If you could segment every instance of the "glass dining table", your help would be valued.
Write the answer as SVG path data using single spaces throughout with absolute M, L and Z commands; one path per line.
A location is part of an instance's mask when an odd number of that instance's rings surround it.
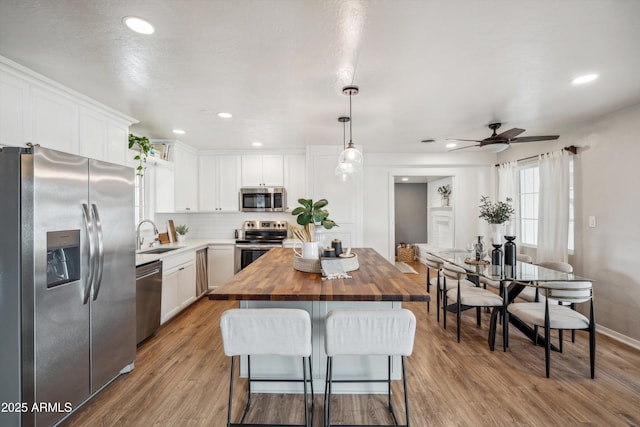
M 508 266 L 495 266 L 485 261 L 478 263 L 470 252 L 461 250 L 450 250 L 437 252 L 428 252 L 432 255 L 464 269 L 470 273 L 468 279 L 478 284 L 479 276 L 501 283 L 501 296 L 503 286 L 506 286 L 507 298 L 507 304 L 511 303 L 526 287 L 525 283 L 536 283 L 556 281 L 586 281 L 593 282 L 593 280 L 570 273 L 565 273 L 529 263 L 517 261 L 515 268 Z M 540 336 L 532 327 L 522 321 L 514 315 L 509 315 L 509 322 L 534 342 L 545 346 L 545 337 Z M 491 316 L 488 341 L 490 348 L 493 352 L 495 345 L 495 338 L 499 309 L 493 308 Z M 558 350 L 553 344 L 551 349 Z

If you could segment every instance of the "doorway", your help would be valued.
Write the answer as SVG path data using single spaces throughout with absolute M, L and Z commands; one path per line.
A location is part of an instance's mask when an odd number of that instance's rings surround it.
M 442 203 L 438 188 L 448 185 L 452 189 L 454 180 L 452 176 L 405 176 L 397 175 L 393 177 L 394 233 L 393 242 L 396 249 L 401 243 L 412 244 L 427 244 L 439 247 L 454 247 L 455 233 L 453 207 L 452 203 L 446 206 Z

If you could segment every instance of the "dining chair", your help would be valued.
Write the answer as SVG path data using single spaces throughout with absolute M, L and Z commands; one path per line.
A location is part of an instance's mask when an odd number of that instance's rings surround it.
M 475 285 L 469 287 L 468 283 L 472 283 L 467 278 L 470 273 L 460 267 L 449 263 L 445 263 L 442 270 L 444 278 L 446 292 L 443 307 L 443 325 L 446 330 L 446 314 L 449 300 L 455 301 L 455 307 L 457 326 L 457 341 L 460 342 L 461 315 L 462 311 L 471 308 L 476 308 L 476 316 L 477 326 L 481 327 L 481 309 L 486 307 L 500 310 L 504 318 L 503 324 L 508 323 L 508 315 L 505 309 L 506 293 L 506 286 L 503 292 L 503 296 L 498 295 L 491 291 Z M 503 332 L 503 351 L 506 351 L 507 345 L 507 335 Z M 447 283 L 452 283 L 456 285 L 451 287 Z
M 441 259 L 427 253 L 425 256 L 425 263 L 427 267 L 427 279 L 426 281 L 427 291 L 430 295 L 430 287 L 434 286 L 436 290 L 436 299 L 437 319 L 438 323 L 440 319 L 440 302 L 442 294 L 441 275 L 441 271 L 444 261 Z M 432 271 L 435 271 L 435 277 L 431 277 Z M 427 309 L 429 312 L 429 302 L 427 302 Z
M 224 353 L 231 358 L 231 366 L 228 407 L 227 427 L 236 426 L 255 426 L 259 425 L 274 426 L 283 424 L 260 424 L 252 423 L 246 424 L 244 421 L 251 407 L 252 383 L 257 382 L 284 382 L 303 383 L 305 423 L 296 425 L 302 427 L 311 427 L 313 423 L 314 399 L 311 362 L 311 320 L 308 312 L 300 309 L 260 308 L 258 309 L 231 309 L 224 312 L 221 317 L 220 324 Z M 302 358 L 302 378 L 254 378 L 251 374 L 251 359 L 252 355 L 272 355 L 298 357 Z M 246 405 L 240 422 L 232 424 L 232 401 L 234 380 L 235 360 L 236 356 L 247 356 L 248 391 Z M 307 388 L 307 383 L 311 383 L 311 404 L 309 409 L 309 404 Z M 307 367 L 309 372 L 309 377 L 307 377 Z
M 516 257 L 517 261 L 523 262 L 526 263 L 533 263 L 533 258 L 530 256 L 531 255 L 519 253 L 521 254 L 516 254 Z
M 551 329 L 556 329 L 560 331 L 564 329 L 577 330 L 585 330 L 589 331 L 590 367 L 591 378 L 594 379 L 595 369 L 595 321 L 592 288 L 592 283 L 587 281 L 559 281 L 555 282 L 546 282 L 535 284 L 518 282 L 519 284 L 531 287 L 538 287 L 546 297 L 545 302 L 534 302 L 512 303 L 507 306 L 508 313 L 517 317 L 524 322 L 545 328 L 545 359 L 546 377 L 549 378 L 550 372 Z M 574 305 L 580 303 L 590 302 L 589 318 L 575 310 L 571 306 L 555 304 L 549 300 L 555 300 Z M 504 322 L 504 327 L 508 333 L 508 322 Z
M 554 270 L 569 274 L 573 273 L 573 268 L 571 264 L 565 262 L 559 261 L 545 261 L 537 264 L 537 265 Z M 560 329 L 559 333 L 560 339 L 559 347 L 560 345 L 560 352 L 562 352 L 562 347 L 563 343 L 562 336 L 562 332 Z M 572 342 L 575 342 L 575 330 L 571 330 L 571 338 Z M 568 305 L 559 301 L 553 301 L 554 303 L 564 305 Z M 575 304 L 567 304 L 572 306 L 571 308 L 575 309 Z M 543 299 L 538 299 L 541 301 Z M 528 291 L 531 292 L 531 290 Z
M 480 283 L 484 285 L 485 289 L 488 286 L 495 289 L 500 289 L 500 281 L 491 279 L 481 276 L 480 279 Z M 532 257 L 528 255 L 524 254 L 516 254 L 517 261 L 528 263 L 532 263 L 533 261 Z
M 325 351 L 327 355 L 327 365 L 324 402 L 324 427 L 331 427 L 331 399 L 334 383 L 387 383 L 387 405 L 395 426 L 399 426 L 392 402 L 391 383 L 391 376 L 392 356 L 401 356 L 401 373 L 404 391 L 405 423 L 400 427 L 410 427 L 409 406 L 405 360 L 405 356 L 410 356 L 413 350 L 416 327 L 416 319 L 414 314 L 406 309 L 368 309 L 348 310 L 330 310 L 325 319 Z M 353 355 L 380 356 L 387 356 L 387 379 L 333 379 L 334 357 Z

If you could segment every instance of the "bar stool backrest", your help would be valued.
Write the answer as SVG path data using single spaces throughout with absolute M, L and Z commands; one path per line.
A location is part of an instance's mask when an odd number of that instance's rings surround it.
M 298 309 L 268 309 L 230 309 L 223 313 L 220 320 L 220 326 L 224 350 L 226 356 L 249 355 L 275 355 L 308 357 L 311 353 L 311 324 L 309 312 Z
M 413 313 L 406 309 L 368 309 L 364 310 L 336 310 L 328 313 L 325 322 L 325 350 L 327 355 L 331 357 L 338 355 L 368 355 L 407 356 L 411 354 L 413 349 L 416 326 L 416 319 Z

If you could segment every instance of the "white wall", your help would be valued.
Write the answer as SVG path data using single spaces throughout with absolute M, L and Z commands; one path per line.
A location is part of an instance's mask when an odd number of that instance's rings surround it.
M 363 230 L 363 242 L 365 247 L 372 247 L 388 259 L 393 261 L 394 249 L 394 211 L 393 176 L 452 176 L 454 190 L 451 199 L 455 214 L 455 246 L 462 248 L 477 235 L 479 227 L 478 210 L 480 196 L 485 194 L 493 198 L 495 185 L 494 166 L 497 157 L 491 154 L 479 153 L 468 154 L 460 153 L 440 155 L 434 154 L 374 154 L 370 153 L 365 156 L 365 167 L 363 173 L 364 201 Z
M 404 243 L 412 243 L 427 242 L 428 216 L 427 187 L 427 183 L 397 183 L 394 185 L 395 195 L 395 244 Z
M 512 148 L 499 157 L 500 162 L 520 158 L 573 145 L 580 147 L 578 154 L 574 159 L 576 168 L 575 175 L 576 195 L 575 255 L 569 258 L 577 274 L 596 280 L 594 286 L 596 317 L 600 330 L 611 329 L 613 335 L 620 334 L 633 340 L 632 344 L 640 344 L 640 279 L 636 271 L 640 254 L 640 190 L 638 186 L 640 182 L 640 104 L 588 123 L 574 131 L 561 132 L 561 138 L 553 143 L 531 143 Z M 588 228 L 588 216 L 597 216 L 597 228 Z

